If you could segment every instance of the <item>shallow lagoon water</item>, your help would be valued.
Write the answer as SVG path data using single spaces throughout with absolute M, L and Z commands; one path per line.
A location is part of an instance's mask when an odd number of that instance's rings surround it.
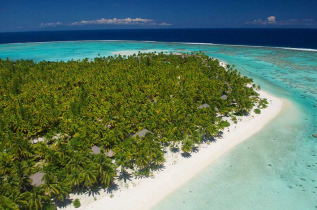
M 208 55 L 225 61 L 230 64 L 234 64 L 241 73 L 250 77 L 265 90 L 272 94 L 285 99 L 285 105 L 282 112 L 268 125 L 261 131 L 230 151 L 186 184 L 161 201 L 154 209 L 290 209 L 317 209 L 317 139 L 312 137 L 312 133 L 317 133 L 317 106 L 317 84 L 317 52 L 311 51 L 302 51 L 278 48 L 214 45 L 204 45 L 173 43 L 141 42 L 127 42 L 117 41 L 111 42 L 90 41 L 86 42 L 60 42 L 42 43 L 4 44 L 0 45 L 0 58 L 20 59 L 49 60 L 53 61 L 89 58 L 112 55 L 119 53 L 135 53 L 139 51 L 162 51 L 166 52 L 177 51 L 187 52 L 194 51 L 202 51 Z

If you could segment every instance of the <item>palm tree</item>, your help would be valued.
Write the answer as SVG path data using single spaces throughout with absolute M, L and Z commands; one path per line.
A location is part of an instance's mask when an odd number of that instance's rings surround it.
M 22 139 L 12 139 L 12 142 L 11 147 L 12 151 L 16 153 L 18 155 L 16 155 L 21 161 L 21 159 L 25 159 L 31 157 L 32 155 L 30 151 L 31 151 L 31 147 L 30 143 L 26 140 Z
M 5 176 L 1 181 L 1 194 L 4 195 L 10 196 L 12 194 L 16 192 L 19 192 L 21 187 L 21 183 L 17 174 L 12 173 L 12 174 Z
M 116 170 L 115 169 L 114 164 L 111 163 L 111 159 L 107 157 L 102 154 L 98 154 L 97 156 L 96 154 L 93 162 L 97 164 L 98 178 L 99 181 L 103 184 L 107 186 L 111 185 L 110 184 L 113 180 L 116 174 Z
M 24 194 L 19 191 L 14 191 L 14 192 L 10 194 L 9 198 L 20 208 L 18 209 L 23 209 L 27 208 L 28 203 L 29 201 L 27 197 L 26 197 L 22 195 Z
M 28 201 L 27 207 L 30 209 L 36 209 L 34 210 L 42 209 L 44 203 L 49 202 L 50 200 L 46 195 L 45 197 L 44 193 L 43 189 L 35 187 L 30 191 L 25 192 L 21 194 L 21 198 Z
M 31 170 L 31 167 L 34 163 L 30 160 L 26 160 L 28 161 L 18 162 L 20 161 L 15 161 L 13 165 L 14 172 L 17 176 L 20 182 L 21 187 L 22 185 L 23 190 L 26 190 L 25 186 L 29 185 L 30 180 L 28 176 Z
M 77 168 L 75 170 L 74 168 L 71 172 L 70 177 L 70 181 L 73 183 L 71 184 L 77 188 L 77 192 L 78 191 L 81 184 L 81 175 L 80 177 L 81 170 Z
M 96 175 L 96 171 L 94 165 L 95 164 L 90 164 L 82 170 L 79 176 L 81 181 L 85 187 L 89 187 L 96 183 L 97 178 Z
M 193 143 L 192 142 L 189 138 L 188 140 L 188 136 L 187 139 L 183 140 L 182 145 L 182 147 L 181 148 L 184 153 L 190 153 L 192 150 Z
M 7 197 L 6 197 L 2 195 L 0 195 L 0 209 L 6 209 L 15 210 L 19 210 L 19 206 L 16 204 L 18 203 L 16 203 Z
M 61 187 L 59 183 L 58 182 L 57 178 L 50 172 L 46 171 L 46 172 L 43 178 L 45 182 L 44 184 L 40 186 L 43 190 L 45 195 L 50 196 L 48 197 L 57 196 L 61 193 Z
M 2 175 L 2 176 L 6 174 L 8 174 L 12 171 L 12 167 L 14 160 L 14 156 L 8 153 L 1 153 L 0 156 L 0 175 Z

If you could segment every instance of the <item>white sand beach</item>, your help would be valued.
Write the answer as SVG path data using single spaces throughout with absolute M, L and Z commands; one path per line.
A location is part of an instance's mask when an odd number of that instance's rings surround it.
M 254 114 L 254 112 L 248 116 L 239 117 L 237 125 L 230 121 L 230 127 L 226 128 L 222 138 L 210 143 L 204 143 L 200 145 L 197 152 L 192 154 L 191 158 L 186 158 L 182 157 L 180 152 L 174 153 L 168 150 L 165 156 L 166 160 L 165 167 L 161 171 L 157 171 L 149 178 L 136 179 L 132 177 L 126 183 L 122 180 L 116 180 L 115 182 L 120 188 L 110 193 L 103 190 L 94 196 L 86 194 L 78 195 L 71 195 L 71 199 L 79 198 L 82 206 L 78 209 L 111 210 L 117 210 L 121 209 L 128 210 L 137 210 L 149 209 L 155 205 L 165 197 L 178 188 L 187 182 L 218 158 L 226 153 L 235 146 L 247 139 L 259 131 L 276 116 L 281 111 L 283 104 L 282 99 L 277 98 L 261 90 L 259 90 L 260 97 L 268 99 L 269 105 L 266 109 L 261 110 L 261 114 Z M 72 204 L 63 209 L 75 209 Z M 225 66 L 226 63 L 221 64 Z

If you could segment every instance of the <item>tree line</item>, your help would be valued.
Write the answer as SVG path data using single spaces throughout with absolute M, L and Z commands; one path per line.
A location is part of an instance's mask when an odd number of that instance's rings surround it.
M 232 66 L 222 67 L 217 60 L 200 53 L 178 55 L 158 53 L 138 54 L 127 56 L 98 57 L 92 60 L 88 59 L 55 62 L 47 61 L 35 62 L 31 60 L 0 60 L 0 209 L 34 209 L 51 208 L 70 194 L 86 189 L 107 188 L 116 177 L 119 169 L 123 172 L 128 169 L 133 169 L 136 175 L 148 175 L 164 163 L 164 149 L 179 147 L 185 153 L 190 153 L 195 145 L 199 145 L 203 137 L 213 137 L 230 124 L 220 116 L 230 116 L 234 119 L 236 115 L 248 114 L 256 105 L 260 109 L 266 107 L 268 101 L 259 98 L 251 78 L 244 77 Z M 43 172 L 42 185 L 34 186 L 30 177 L 37 172 Z M 143 129 L 150 131 L 143 137 L 132 135 Z M 94 154 L 91 149 L 95 145 L 101 149 L 100 154 Z M 110 157 L 104 154 L 111 150 L 115 155 Z M 206 103 L 204 108 L 198 107 Z

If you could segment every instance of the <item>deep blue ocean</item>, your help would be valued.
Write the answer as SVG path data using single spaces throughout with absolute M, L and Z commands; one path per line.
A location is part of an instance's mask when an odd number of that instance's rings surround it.
M 55 61 L 87 58 L 92 59 L 98 56 L 111 56 L 119 54 L 127 55 L 140 52 L 192 52 L 202 51 L 207 55 L 224 61 L 235 66 L 242 74 L 253 78 L 255 83 L 261 85 L 262 89 L 282 99 L 285 103 L 283 109 L 280 114 L 259 132 L 228 152 L 183 186 L 172 193 L 155 206 L 152 210 L 172 210 L 176 209 L 189 210 L 213 209 L 222 210 L 232 209 L 237 210 L 317 210 L 317 138 L 311 137 L 317 130 L 317 29 L 307 29 L 176 29 L 174 30 L 120 30 L 86 31 L 34 32 L 12 33 L 0 33 L 0 55 L 0 59 L 32 59 L 37 62 L 44 60 Z M 102 40 L 138 40 L 136 41 L 100 41 Z M 171 176 L 171 180 L 179 178 Z
M 284 47 L 317 49 L 317 29 L 265 29 L 260 29 L 136 29 L 114 30 L 101 30 L 55 31 L 27 32 L 20 32 L 0 33 L 0 43 L 13 43 L 36 42 L 61 41 L 95 40 L 125 40 L 148 41 L 173 42 L 185 42 L 206 43 L 223 44 L 242 45 L 265 46 Z

